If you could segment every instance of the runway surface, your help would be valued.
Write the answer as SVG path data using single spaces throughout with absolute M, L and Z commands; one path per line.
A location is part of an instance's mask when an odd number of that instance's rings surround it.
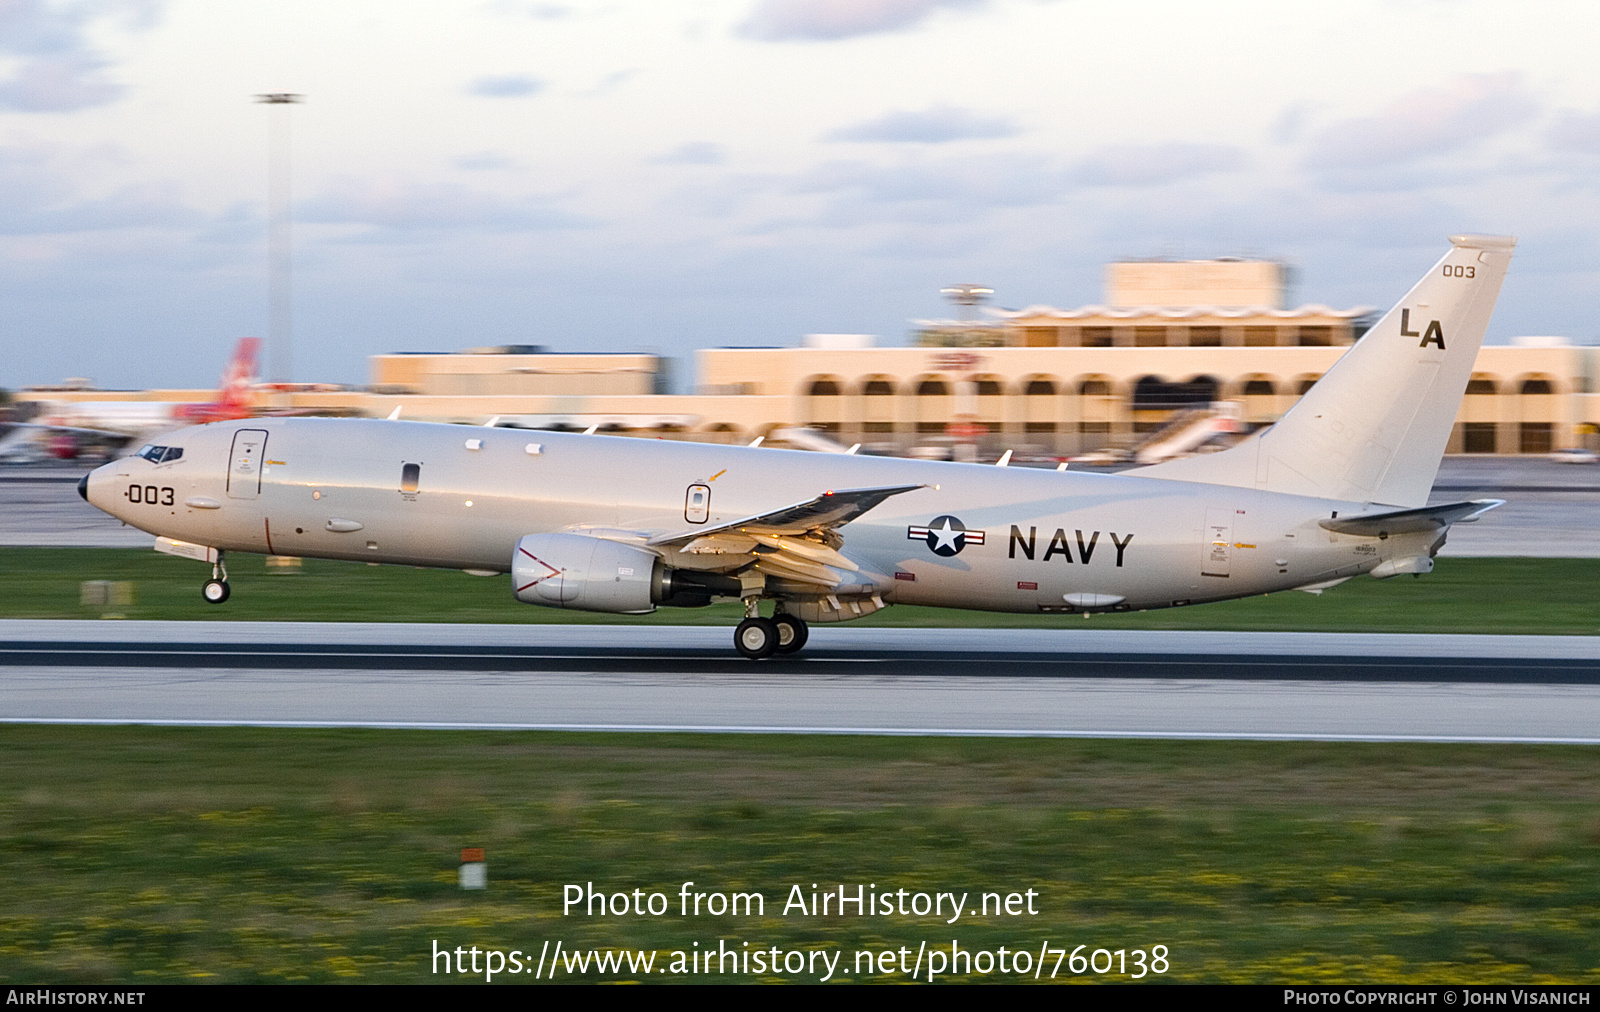
M 1477 523 L 1454 526 L 1441 554 L 1447 557 L 1496 556 L 1600 558 L 1600 466 L 1555 464 L 1542 458 L 1456 456 L 1444 459 L 1430 501 L 1438 503 L 1488 497 L 1506 499 L 1507 503 Z M 151 548 L 153 536 L 124 525 L 79 499 L 75 483 L 88 468 L 58 465 L 0 466 L 0 546 L 68 546 Z
M 1083 631 L 815 629 L 808 650 L 794 659 L 751 663 L 732 654 L 729 630 L 703 627 L 387 625 L 383 624 L 44 622 L 0 621 L 0 720 L 12 722 L 252 724 L 303 726 L 446 727 L 839 733 L 1600 743 L 1600 638 Z
M 110 547 L 149 548 L 155 543 L 152 535 L 127 526 L 85 502 L 78 494 L 76 484 L 88 468 L 26 466 L 0 468 L 0 546 Z

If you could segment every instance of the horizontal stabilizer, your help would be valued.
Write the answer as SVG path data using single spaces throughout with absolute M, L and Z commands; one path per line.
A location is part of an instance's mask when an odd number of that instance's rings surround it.
M 719 532 L 738 531 L 754 534 L 799 535 L 809 531 L 839 527 L 872 509 L 894 495 L 929 487 L 917 484 L 828 491 L 812 499 L 722 525 L 659 536 L 646 543 L 652 547 L 684 543 Z
M 1483 514 L 1504 504 L 1504 500 L 1483 499 L 1424 507 L 1420 508 L 1321 520 L 1319 526 L 1334 532 L 1362 536 L 1385 536 L 1434 530 L 1458 523 L 1475 521 Z

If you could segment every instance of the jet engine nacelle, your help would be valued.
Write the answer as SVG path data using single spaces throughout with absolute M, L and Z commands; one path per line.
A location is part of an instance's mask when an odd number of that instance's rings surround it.
M 540 534 L 521 537 L 514 552 L 512 572 L 515 597 L 525 603 L 611 613 L 647 613 L 654 610 L 661 558 L 645 549 L 599 538 L 572 534 Z

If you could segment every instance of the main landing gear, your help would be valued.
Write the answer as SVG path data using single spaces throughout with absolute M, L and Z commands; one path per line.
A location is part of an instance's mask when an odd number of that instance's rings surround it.
M 228 582 L 223 550 L 218 549 L 217 554 L 217 560 L 214 564 L 212 578 L 204 583 L 202 590 L 202 595 L 207 602 L 213 604 L 220 604 L 226 602 L 230 596 L 231 590 Z
M 758 610 L 759 598 L 747 598 L 745 604 L 747 617 L 735 629 L 735 648 L 745 657 L 754 660 L 763 659 L 778 654 L 791 654 L 801 650 L 808 638 L 808 626 L 801 618 L 781 611 L 769 619 L 760 616 Z

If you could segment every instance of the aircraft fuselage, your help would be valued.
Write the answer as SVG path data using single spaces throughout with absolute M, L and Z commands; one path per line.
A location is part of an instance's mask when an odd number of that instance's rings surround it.
M 98 468 L 87 480 L 86 499 L 103 510 L 151 534 L 228 551 L 507 572 L 518 540 L 529 533 L 586 533 L 640 544 L 649 536 L 711 527 L 811 498 L 829 490 L 905 483 L 930 486 L 894 496 L 848 524 L 841 550 L 884 602 L 1021 612 L 1147 609 L 1254 595 L 1354 576 L 1387 560 L 1429 555 L 1437 532 L 1371 537 L 1334 533 L 1317 525 L 1331 515 L 1370 512 L 1372 505 L 1165 479 L 764 449 L 697 443 L 381 420 L 290 418 L 217 423 L 182 429 L 163 438 L 183 455 L 163 464 L 132 456 Z M 711 569 L 716 559 L 669 554 L 668 565 Z

